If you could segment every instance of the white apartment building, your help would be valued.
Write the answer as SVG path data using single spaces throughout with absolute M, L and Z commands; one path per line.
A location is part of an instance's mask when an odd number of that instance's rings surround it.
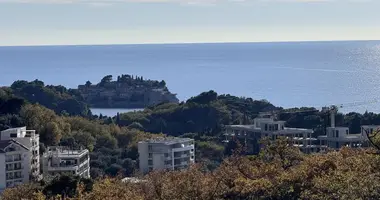
M 36 134 L 35 130 L 29 130 L 28 131 L 26 127 L 21 127 L 17 128 L 12 128 L 2 131 L 1 132 L 0 139 L 1 141 L 5 141 L 14 140 L 23 145 L 29 150 L 30 154 L 30 162 L 29 166 L 30 170 L 30 179 L 35 180 L 39 180 L 42 178 L 40 174 L 40 165 L 39 144 L 39 136 L 40 135 Z
M 30 169 L 31 158 L 29 149 L 25 146 L 17 141 L 13 140 L 1 140 L 0 143 L 0 192 L 9 187 L 13 187 L 23 183 L 28 183 L 30 178 L 31 168 Z
M 318 138 L 312 138 L 313 130 L 310 129 L 292 128 L 285 127 L 285 121 L 276 121 L 270 116 L 266 115 L 254 119 L 254 124 L 250 125 L 226 125 L 225 127 L 226 143 L 230 140 L 227 138 L 235 137 L 240 138 L 245 140 L 245 144 L 248 149 L 249 153 L 258 153 L 261 147 L 259 144 L 260 139 L 268 137 L 274 140 L 280 137 L 284 137 L 290 139 L 294 146 L 298 147 L 302 152 L 307 153 L 311 153 L 319 151 L 317 142 Z
M 46 151 L 41 158 L 42 168 L 42 172 L 45 177 L 53 176 L 61 174 L 69 174 L 78 175 L 85 178 L 90 178 L 90 162 L 89 151 L 86 149 L 74 150 L 64 147 L 48 147 Z
M 139 161 L 139 165 L 141 172 L 145 174 L 153 170 L 174 170 L 185 169 L 189 167 L 189 165 L 195 162 L 195 153 L 194 140 L 187 138 L 159 138 L 143 141 L 138 142 Z
M 361 147 L 363 142 L 366 139 L 361 135 L 363 134 L 350 134 L 349 128 L 347 127 L 328 127 L 326 131 L 326 135 L 319 136 L 321 151 L 325 151 L 327 148 L 331 149 L 338 150 L 344 146 L 349 147 L 356 148 Z

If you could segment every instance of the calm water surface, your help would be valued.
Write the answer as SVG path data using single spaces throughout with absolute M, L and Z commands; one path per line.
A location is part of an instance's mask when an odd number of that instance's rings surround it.
M 10 85 L 14 80 L 21 79 L 30 80 L 39 79 L 48 84 L 59 84 L 69 87 L 76 87 L 88 80 L 95 83 L 105 75 L 132 74 L 151 79 L 165 80 L 172 92 L 177 93 L 180 100 L 185 100 L 190 97 L 211 89 L 221 93 L 228 93 L 233 95 L 251 97 L 255 99 L 266 99 L 276 105 L 285 107 L 306 106 L 321 106 L 335 104 L 369 101 L 380 99 L 380 41 L 362 41 L 360 42 L 309 42 L 273 43 L 187 44 L 141 45 L 75 46 L 14 47 L 0 47 L 0 85 Z M 366 110 L 380 112 L 380 103 L 345 108 L 343 111 L 358 111 L 362 112 Z

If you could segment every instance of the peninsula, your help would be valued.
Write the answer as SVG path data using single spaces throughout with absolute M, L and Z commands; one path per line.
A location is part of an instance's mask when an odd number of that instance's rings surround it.
M 92 107 L 99 108 L 144 108 L 144 107 L 166 102 L 178 103 L 179 101 L 175 94 L 171 93 L 168 89 L 164 80 L 160 81 L 154 80 L 146 80 L 141 76 L 125 75 L 117 76 L 117 80 L 114 81 L 112 75 L 108 75 L 102 78 L 100 82 L 96 84 L 93 84 L 88 80 L 85 85 L 79 85 L 78 90 L 84 101 Z

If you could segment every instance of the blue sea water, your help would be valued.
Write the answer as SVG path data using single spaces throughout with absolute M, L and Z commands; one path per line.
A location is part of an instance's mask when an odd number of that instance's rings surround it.
M 110 117 L 118 115 L 116 114 L 118 113 L 123 113 L 136 112 L 144 110 L 142 109 L 134 109 L 116 108 L 91 108 L 91 111 L 93 115 L 101 115 Z
M 94 83 L 98 82 L 104 75 L 134 74 L 151 79 L 165 80 L 172 92 L 177 93 L 180 100 L 185 100 L 204 91 L 214 90 L 221 94 L 226 93 L 238 96 L 252 97 L 254 99 L 266 99 L 276 105 L 286 107 L 314 106 L 318 107 L 327 105 L 380 100 L 380 41 L 345 41 L 343 42 L 300 42 L 278 43 L 233 43 L 211 44 L 173 44 L 129 45 L 79 46 L 4 47 L 0 47 L 0 85 L 10 85 L 13 81 L 21 79 L 28 80 L 40 79 L 49 84 L 59 84 L 74 88 L 88 80 Z M 343 112 L 354 111 L 362 112 L 366 110 L 380 113 L 380 102 L 356 106 L 343 108 Z

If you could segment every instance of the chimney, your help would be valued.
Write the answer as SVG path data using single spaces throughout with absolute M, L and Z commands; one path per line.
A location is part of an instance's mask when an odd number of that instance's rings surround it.
M 333 107 L 330 111 L 331 126 L 333 128 L 335 128 L 335 119 L 336 109 L 334 108 Z

